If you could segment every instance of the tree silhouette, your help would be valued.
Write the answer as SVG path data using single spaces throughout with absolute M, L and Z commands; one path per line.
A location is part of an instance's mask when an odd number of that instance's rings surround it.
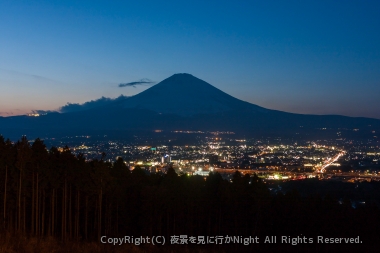
M 31 146 L 25 136 L 15 143 L 0 137 L 0 186 L 2 228 L 23 235 L 32 235 L 42 238 L 47 235 L 59 238 L 64 242 L 70 240 L 98 240 L 101 235 L 114 236 L 134 235 L 161 235 L 168 236 L 180 234 L 195 235 L 229 235 L 250 236 L 255 235 L 263 237 L 269 234 L 296 236 L 302 233 L 311 236 L 323 235 L 332 237 L 365 235 L 367 240 L 376 241 L 376 234 L 368 232 L 368 228 L 375 229 L 380 225 L 380 213 L 376 204 L 370 204 L 354 209 L 351 204 L 352 198 L 357 195 L 361 188 L 372 189 L 361 196 L 375 195 L 374 200 L 378 199 L 380 190 L 380 182 L 360 183 L 357 189 L 354 184 L 344 184 L 340 182 L 326 182 L 317 180 L 293 181 L 281 183 L 286 192 L 270 193 L 266 184 L 256 175 L 242 174 L 237 171 L 232 176 L 232 182 L 223 178 L 219 173 L 210 173 L 208 177 L 197 176 L 177 175 L 173 168 L 169 168 L 166 174 L 158 173 L 149 173 L 138 166 L 131 172 L 121 157 L 112 163 L 97 159 L 87 161 L 82 154 L 74 155 L 68 147 L 61 149 L 52 147 L 48 152 L 42 140 L 36 139 Z M 312 194 L 311 189 L 319 189 L 319 194 Z M 235 246 L 227 246 L 226 251 L 233 251 Z M 341 197 L 344 201 L 338 202 Z

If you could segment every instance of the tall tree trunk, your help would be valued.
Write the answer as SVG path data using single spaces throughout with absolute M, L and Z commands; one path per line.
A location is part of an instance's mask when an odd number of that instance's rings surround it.
M 55 233 L 55 220 L 56 214 L 55 216 L 56 210 L 56 193 L 55 189 L 53 189 L 52 200 L 52 209 L 53 207 L 52 212 L 52 234 L 54 237 Z
M 90 221 L 92 221 L 93 222 L 93 231 L 95 231 L 95 236 L 97 236 L 97 229 L 98 223 L 97 225 L 98 217 L 98 198 L 95 198 L 94 208 L 94 212 L 93 216 L 90 215 Z M 92 216 L 93 218 L 93 220 L 91 220 Z M 90 225 L 91 226 L 92 228 L 92 225 Z
M 116 233 L 118 236 L 119 232 L 118 228 L 119 226 L 119 205 L 117 201 L 117 212 L 116 227 Z
M 42 216 L 41 218 L 40 235 L 44 236 L 45 231 L 44 230 L 45 226 L 44 222 L 45 224 L 45 190 L 43 190 L 42 195 L 42 200 L 41 198 L 42 204 Z
M 108 206 L 108 211 L 106 216 L 104 216 L 108 218 L 107 233 L 108 235 L 108 233 L 112 232 L 112 216 L 113 218 L 112 211 L 112 205 L 110 202 Z
M 22 218 L 23 222 L 23 233 L 27 232 L 26 231 L 26 197 L 24 194 L 23 201 L 24 199 L 23 203 L 24 201 L 23 206 L 23 220 Z
M 62 241 L 65 241 L 66 237 L 66 178 L 65 180 L 63 189 L 62 200 L 62 228 L 61 226 L 62 234 Z
M 104 227 L 103 229 L 105 234 L 108 234 L 107 231 L 108 218 L 107 213 L 108 213 L 107 204 L 107 197 L 105 200 L 105 207 L 104 218 L 105 216 L 104 221 Z
M 218 228 L 218 234 L 221 234 L 221 230 L 222 218 L 221 206 L 219 203 L 219 213 Z
M 51 219 L 50 234 L 52 236 L 54 236 L 54 189 L 52 189 L 51 198 L 51 207 L 50 205 L 51 213 Z
M 47 234 L 48 236 L 52 236 L 51 230 L 52 222 L 52 207 L 50 204 L 49 219 L 48 217 L 49 221 L 48 219 Z M 50 203 L 52 203 L 52 198 L 50 195 Z
M 72 236 L 72 204 L 71 206 L 72 202 L 72 187 L 70 184 L 69 191 L 69 206 L 68 210 L 69 214 L 69 221 L 68 219 L 69 227 L 69 237 L 71 240 Z
M 102 214 L 102 185 L 101 187 L 99 197 L 99 214 L 98 212 L 99 217 L 98 222 L 98 239 L 100 239 L 101 235 L 101 230 Z M 101 185 L 102 183 L 102 178 L 101 180 Z
M 36 180 L 36 206 L 35 204 L 36 208 L 36 223 L 35 221 L 36 227 L 36 234 L 39 235 L 39 182 L 38 184 L 39 176 L 37 171 Z M 39 165 L 38 168 L 36 169 L 39 169 Z
M 88 237 L 88 196 L 86 196 L 85 207 L 85 238 L 87 241 Z
M 35 202 L 35 184 L 34 179 L 35 181 L 34 170 L 32 173 L 32 204 L 31 221 L 31 234 L 34 235 L 35 233 Z
M 80 217 L 80 192 L 78 189 L 77 194 L 77 205 L 76 220 L 76 235 L 75 235 L 78 240 L 79 237 L 79 229 L 80 229 L 79 225 Z
M 6 218 L 6 206 L 7 200 L 6 202 L 7 198 L 7 173 L 8 167 L 6 164 L 5 168 L 6 166 L 5 176 L 4 193 L 4 206 L 3 223 L 3 228 L 6 229 L 6 224 L 7 226 L 6 220 L 7 216 Z
M 19 231 L 21 231 L 21 197 L 22 181 L 22 168 L 20 168 L 19 183 L 18 200 L 18 205 L 17 203 L 18 208 L 18 212 L 17 229 Z
M 66 241 L 67 235 L 67 182 L 65 177 L 64 195 L 64 238 Z

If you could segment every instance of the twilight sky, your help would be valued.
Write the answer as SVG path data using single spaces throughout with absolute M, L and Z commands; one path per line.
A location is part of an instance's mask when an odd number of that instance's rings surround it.
M 68 103 L 82 103 L 104 96 L 114 98 L 122 94 L 130 96 L 150 87 L 149 81 L 158 82 L 176 73 L 189 73 L 240 99 L 268 108 L 297 113 L 324 114 L 336 114 L 380 118 L 380 1 L 259 1 L 198 1 L 73 1 L 69 0 L 31 1 L 0 1 L 0 117 L 29 113 L 33 110 L 54 110 Z M 119 85 L 141 80 L 148 83 L 142 85 Z

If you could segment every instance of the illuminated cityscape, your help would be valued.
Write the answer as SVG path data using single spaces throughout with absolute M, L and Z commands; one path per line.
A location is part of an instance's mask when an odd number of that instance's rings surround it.
M 80 136 L 57 139 L 48 139 L 44 142 L 53 144 L 63 149 L 62 144 L 68 144 L 74 155 L 83 154 L 87 160 L 97 159 L 105 152 L 107 160 L 111 162 L 121 157 L 132 171 L 137 165 L 148 173 L 165 173 L 170 166 L 179 174 L 208 176 L 209 172 L 218 172 L 228 179 L 236 170 L 244 174 L 256 174 L 264 180 L 298 180 L 310 178 L 317 178 L 321 180 L 337 180 L 349 182 L 380 180 L 380 149 L 377 141 L 369 141 L 366 145 L 361 141 L 346 140 L 340 139 L 333 141 L 320 140 L 316 141 L 296 141 L 267 138 L 260 139 L 235 139 L 233 132 L 216 132 L 188 131 L 177 130 L 173 133 L 185 133 L 193 135 L 196 142 L 190 145 L 172 145 L 170 141 L 165 144 L 148 144 L 156 142 L 150 138 L 145 139 L 135 136 L 135 141 L 110 140 L 88 136 Z

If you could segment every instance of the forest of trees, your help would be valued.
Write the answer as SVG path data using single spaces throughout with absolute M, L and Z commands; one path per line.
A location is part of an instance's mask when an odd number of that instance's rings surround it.
M 74 155 L 67 147 L 60 151 L 53 146 L 49 151 L 40 139 L 30 142 L 24 137 L 14 143 L 0 136 L 0 231 L 39 237 L 51 236 L 63 241 L 98 241 L 102 235 L 113 236 L 146 236 L 161 235 L 169 238 L 173 235 L 203 236 L 212 235 L 223 235 L 252 236 L 281 235 L 294 236 L 305 235 L 309 237 L 321 235 L 328 237 L 361 237 L 364 243 L 360 246 L 371 247 L 377 242 L 380 219 L 379 209 L 373 204 L 354 209 L 347 200 L 341 205 L 334 197 L 313 195 L 301 196 L 296 190 L 285 193 L 271 194 L 266 185 L 256 176 L 243 175 L 238 172 L 234 174 L 232 182 L 223 179 L 220 174 L 214 173 L 206 178 L 198 176 L 177 175 L 172 168 L 165 174 L 149 174 L 137 167 L 131 172 L 121 158 L 112 163 L 105 161 L 105 154 L 98 160 L 86 161 L 82 155 Z M 335 245 L 321 245 L 321 247 L 335 247 Z M 282 246 L 272 244 L 273 248 Z M 351 250 L 353 245 L 347 245 Z

